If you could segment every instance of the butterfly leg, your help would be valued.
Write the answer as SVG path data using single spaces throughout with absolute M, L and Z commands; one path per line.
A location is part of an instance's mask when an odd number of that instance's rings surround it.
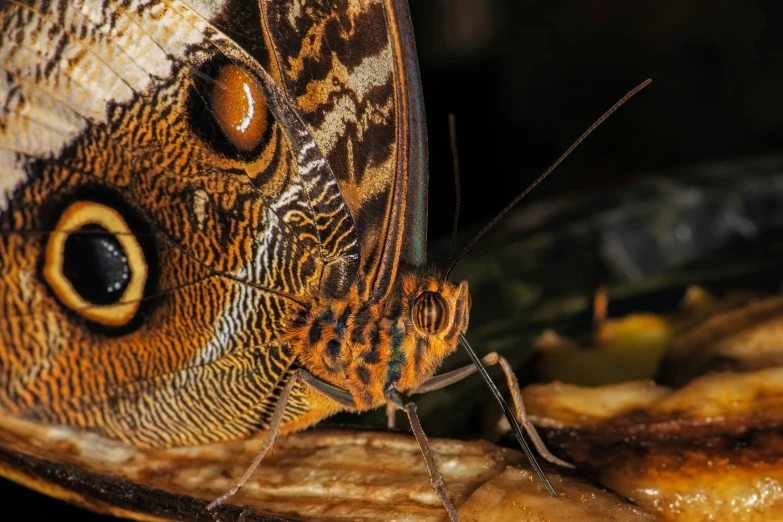
M 390 429 L 394 429 L 396 426 L 396 418 L 397 408 L 393 403 L 388 403 L 386 407 L 387 427 Z
M 431 483 L 440 498 L 443 505 L 447 512 L 451 522 L 459 522 L 459 518 L 453 505 L 446 491 L 443 476 L 439 469 L 434 451 L 430 445 L 421 425 L 416 409 L 415 403 L 411 402 L 405 403 L 401 395 L 395 390 L 390 390 L 387 395 L 390 404 L 394 404 L 395 408 L 403 411 L 407 414 L 413 433 L 422 451 L 431 481 Z
M 240 479 L 237 484 L 226 493 L 210 503 L 205 509 L 212 510 L 226 502 L 244 487 L 260 464 L 267 452 L 273 445 L 278 433 L 289 398 L 293 389 L 297 383 L 302 378 L 300 375 L 301 370 L 296 370 L 284 387 L 277 402 L 272 416 L 269 422 L 269 427 L 263 439 L 261 447 L 251 464 Z
M 506 377 L 516 412 L 517 420 L 524 428 L 538 452 L 544 459 L 556 465 L 567 468 L 574 468 L 575 466 L 557 457 L 550 452 L 527 415 L 522 396 L 516 377 L 511 366 L 505 358 L 492 351 L 481 359 L 486 366 L 500 365 Z M 432 378 L 425 382 L 412 393 L 416 394 L 425 393 L 443 388 L 462 380 L 477 371 L 476 365 L 470 365 Z

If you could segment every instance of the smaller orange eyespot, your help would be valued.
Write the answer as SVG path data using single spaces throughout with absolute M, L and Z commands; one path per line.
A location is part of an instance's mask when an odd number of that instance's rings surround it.
M 449 309 L 447 301 L 438 293 L 427 291 L 418 296 L 414 302 L 412 309 L 412 319 L 415 327 L 421 332 L 425 334 L 432 335 L 437 334 L 445 330 L 448 324 L 448 313 Z
M 269 123 L 267 106 L 255 79 L 243 69 L 235 65 L 231 64 L 223 67 L 215 78 L 215 82 L 210 100 L 210 104 L 214 117 L 226 139 L 237 149 L 242 152 L 249 152 L 258 146 L 262 139 Z

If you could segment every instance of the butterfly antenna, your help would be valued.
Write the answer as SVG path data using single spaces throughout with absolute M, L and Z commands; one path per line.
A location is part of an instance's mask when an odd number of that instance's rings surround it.
M 629 92 L 619 100 L 586 130 L 551 166 L 509 204 L 493 219 L 471 239 L 455 260 L 451 263 L 445 273 L 444 279 L 447 279 L 452 271 L 465 255 L 484 234 L 490 229 L 522 199 L 540 183 L 589 135 L 602 123 L 611 115 L 632 97 L 644 88 L 651 83 L 651 79 L 647 79 Z
M 456 125 L 454 113 L 449 113 L 448 119 L 449 123 L 449 130 L 450 146 L 452 155 L 453 169 L 455 185 L 455 207 L 451 241 L 447 260 L 445 265 L 449 267 L 455 251 L 457 238 L 458 226 L 461 202 L 461 189 L 459 163 L 456 135 Z M 444 280 L 448 279 L 448 273 L 445 273 Z
M 550 494 L 554 497 L 558 496 L 554 488 L 538 462 L 523 434 L 521 429 L 512 411 L 494 382 L 493 382 L 480 359 L 470 346 L 464 334 L 459 334 L 459 340 L 494 396 L 500 406 L 512 429 L 519 443 L 537 475 L 544 485 Z

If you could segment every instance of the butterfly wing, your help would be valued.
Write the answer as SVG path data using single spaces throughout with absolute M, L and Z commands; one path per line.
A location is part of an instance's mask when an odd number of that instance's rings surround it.
M 286 323 L 324 288 L 338 295 L 357 274 L 366 274 L 368 295 L 384 295 L 399 261 L 421 262 L 423 210 L 423 148 L 411 144 L 424 133 L 417 87 L 409 94 L 406 86 L 417 81 L 410 37 L 395 27 L 407 10 L 398 2 L 349 2 L 336 9 L 324 9 L 319 2 L 289 3 L 142 2 L 40 1 L 5 3 L 0 10 L 4 36 L 0 49 L 0 182 L 5 190 L 0 217 L 1 296 L 0 407 L 15 416 L 89 429 L 140 446 L 186 445 L 242 437 L 262 430 L 293 362 L 288 346 L 280 342 Z M 221 127 L 214 91 L 231 81 L 222 75 L 231 64 L 250 74 L 249 87 L 266 93 L 268 106 L 259 108 L 249 146 Z M 286 418 L 316 419 L 330 412 L 300 389 L 295 394 Z M 325 170 L 300 154 L 313 143 L 327 160 Z M 119 265 L 121 278 L 100 279 L 94 268 Z M 216 28 L 221 23 L 247 41 L 242 47 Z M 84 249 L 103 252 L 97 261 L 83 258 Z M 119 251 L 127 258 L 124 262 L 106 254 Z M 282 101 L 271 100 L 270 92 L 282 93 Z M 353 237 L 362 248 L 357 260 Z M 123 292 L 106 292 L 107 285 Z
M 302 114 L 337 177 L 343 195 L 354 216 L 362 254 L 360 273 L 367 282 L 367 296 L 378 300 L 388 293 L 400 262 L 422 266 L 426 255 L 426 131 L 414 42 L 406 2 L 399 0 L 368 2 L 360 9 L 329 6 L 317 3 L 265 2 L 263 13 L 272 42 L 274 66 L 287 90 L 301 108 Z
M 167 509 L 144 484 L 166 489 L 144 472 L 131 478 L 142 486 L 122 482 L 128 456 L 100 435 L 149 447 L 184 445 L 242 437 L 262 429 L 293 362 L 287 345 L 278 341 L 288 319 L 304 306 L 325 280 L 337 296 L 353 274 L 365 274 L 369 296 L 386 293 L 399 261 L 422 264 L 424 240 L 425 155 L 423 117 L 406 6 L 400 1 L 348 1 L 324 11 L 319 2 L 264 2 L 119 2 L 27 0 L 0 5 L 0 229 L 0 474 L 61 497 L 127 516 L 137 512 L 158 517 Z M 297 145 L 290 125 L 281 126 L 286 101 L 259 109 L 248 147 L 216 122 L 214 90 L 231 82 L 220 76 L 228 64 L 250 73 L 249 87 L 271 92 L 258 70 L 267 71 L 304 126 Z M 348 240 L 336 241 L 320 234 L 318 219 L 337 211 L 333 199 L 347 207 Z M 295 390 L 287 417 L 311 422 L 322 416 L 304 390 Z M 299 154 L 312 141 L 327 159 L 327 169 L 308 183 L 309 164 Z M 182 458 L 158 451 L 137 456 L 142 465 Z M 71 255 L 88 250 L 102 252 L 97 268 L 110 270 L 114 279 L 101 278 L 93 259 Z M 218 470 L 198 481 L 211 492 L 220 490 Z M 62 424 L 98 432 L 87 444 Z M 77 299 L 84 290 L 100 297 L 98 304 Z M 326 260 L 343 267 L 324 279 Z M 355 260 L 351 237 L 357 238 L 362 258 Z M 119 475 L 93 483 L 95 472 Z M 86 482 L 62 480 L 85 475 Z

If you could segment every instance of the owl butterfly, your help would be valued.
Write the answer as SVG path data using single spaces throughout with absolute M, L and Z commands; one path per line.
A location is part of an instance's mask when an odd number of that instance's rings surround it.
M 85 0 L 16 0 L 0 4 L 0 267 L 0 407 L 4 418 L 30 420 L 41 437 L 64 425 L 142 448 L 169 448 L 232 440 L 266 433 L 261 446 L 268 448 L 276 436 L 305 428 L 340 410 L 361 411 L 389 404 L 406 411 L 422 447 L 433 482 L 452 519 L 456 517 L 407 394 L 438 388 L 471 371 L 440 378 L 432 376 L 466 331 L 470 304 L 467 283 L 452 284 L 425 267 L 426 142 L 418 71 L 407 6 L 402 0 L 267 1 Z M 6 461 L 3 475 L 20 478 Z

